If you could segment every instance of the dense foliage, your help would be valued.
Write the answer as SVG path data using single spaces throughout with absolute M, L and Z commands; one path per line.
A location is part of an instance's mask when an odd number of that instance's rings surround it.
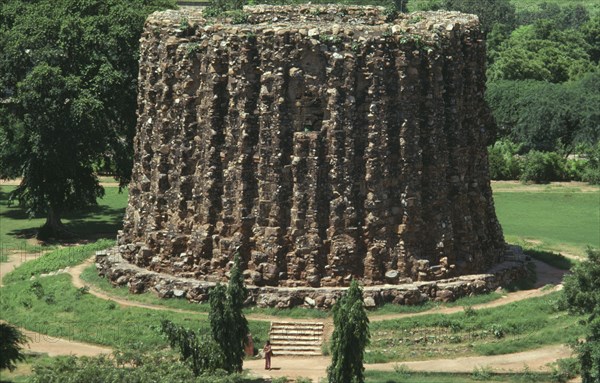
M 230 279 L 227 288 L 219 284 L 210 291 L 209 300 L 211 309 L 209 315 L 211 326 L 212 337 L 219 346 L 223 353 L 225 361 L 225 369 L 229 372 L 240 372 L 242 368 L 244 353 L 244 344 L 249 333 L 247 320 L 242 312 L 244 302 L 247 296 L 242 273 L 239 254 L 236 254 L 234 258 L 234 264 L 230 272 Z
M 0 5 L 0 178 L 22 177 L 22 182 L 12 196 L 28 208 L 31 214 L 47 214 L 47 221 L 40 236 L 51 236 L 63 233 L 60 218 L 64 211 L 94 204 L 103 192 L 96 175 L 97 164 L 106 163 L 123 182 L 129 177 L 131 167 L 132 141 L 136 118 L 136 83 L 138 68 L 138 45 L 145 18 L 152 11 L 172 6 L 171 0 L 5 0 Z
M 216 372 L 206 375 L 194 376 L 189 368 L 172 354 L 162 352 L 146 353 L 129 352 L 121 353 L 117 352 L 111 357 L 107 356 L 91 357 L 77 357 L 73 356 L 59 357 L 41 361 L 34 365 L 33 374 L 28 380 L 33 383 L 59 382 L 64 383 L 136 383 L 159 382 L 222 383 L 238 383 L 249 381 L 238 375 L 230 375 L 223 372 Z
M 27 342 L 27 339 L 21 331 L 12 325 L 7 323 L 0 323 L 0 370 L 6 369 L 13 370 L 16 368 L 16 363 L 25 359 L 25 357 L 22 351 L 23 347 Z
M 364 368 L 363 364 L 365 349 L 369 342 L 370 337 L 369 328 L 369 320 L 365 311 L 362 290 L 357 281 L 353 280 L 349 288 L 344 295 L 333 307 L 334 329 L 331 340 L 331 349 L 332 361 L 327 370 L 329 383 L 364 383 Z
M 572 313 L 588 315 L 586 322 L 587 333 L 585 340 L 577 343 L 576 348 L 581 366 L 582 383 L 595 383 L 600 382 L 600 250 L 590 250 L 588 252 L 588 259 L 575 266 L 572 270 L 571 274 L 566 276 L 564 280 L 564 303 Z
M 162 321 L 161 330 L 168 338 L 172 348 L 178 349 L 181 355 L 181 359 L 189 364 L 195 376 L 208 372 L 223 370 L 229 373 L 242 371 L 244 352 L 244 347 L 249 331 L 247 321 L 242 311 L 247 294 L 240 265 L 240 258 L 237 253 L 234 258 L 234 264 L 231 270 L 230 278 L 227 288 L 219 283 L 209 292 L 209 301 L 210 305 L 209 318 L 211 330 L 210 336 L 197 334 L 193 331 L 175 325 L 169 321 Z
M 488 89 L 486 97 L 498 124 L 498 138 L 500 142 L 489 147 L 490 174 L 493 179 L 520 179 L 524 181 L 542 182 L 566 180 L 583 180 L 598 184 L 598 166 L 594 153 L 600 137 L 600 13 L 591 14 L 581 5 L 560 6 L 556 4 L 540 3 L 537 9 L 517 12 L 508 0 L 475 1 L 471 0 L 433 0 L 428 3 L 428 9 L 449 9 L 478 14 L 487 34 L 488 52 Z

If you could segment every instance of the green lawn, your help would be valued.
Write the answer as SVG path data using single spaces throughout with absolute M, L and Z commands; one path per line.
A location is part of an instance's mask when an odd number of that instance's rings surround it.
M 398 372 L 366 371 L 365 375 L 366 379 L 366 383 L 430 383 L 465 383 L 488 382 L 518 383 L 531 382 L 553 382 L 551 374 L 535 373 L 495 374 L 484 371 L 476 371 L 470 374 L 429 373 L 421 373 L 399 370 Z
M 411 318 L 370 323 L 371 343 L 367 348 L 366 363 L 381 363 L 385 362 L 445 358 L 475 355 L 491 355 L 512 353 L 552 344 L 564 344 L 582 335 L 583 330 L 578 323 L 579 318 L 557 309 L 559 294 L 555 292 L 543 297 L 529 299 L 490 309 L 472 310 L 467 309 L 463 312 L 449 315 L 434 314 Z
M 204 315 L 168 312 L 132 307 L 121 307 L 113 302 L 103 300 L 74 287 L 68 274 L 54 276 L 29 281 L 17 281 L 4 286 L 0 298 L 0 319 L 5 320 L 15 325 L 45 334 L 122 349 L 129 348 L 148 350 L 165 347 L 167 343 L 159 331 L 161 319 L 169 319 L 175 323 L 206 333 L 209 329 L 208 317 Z M 249 327 L 257 344 L 262 344 L 267 338 L 269 322 L 249 321 Z
M 569 191 L 565 192 L 553 190 L 537 192 L 512 192 L 494 191 L 494 198 L 497 214 L 504 231 L 507 241 L 513 243 L 528 243 L 544 249 L 569 252 L 578 255 L 584 255 L 586 246 L 600 248 L 600 192 L 579 192 Z
M 67 213 L 63 220 L 68 230 L 72 231 L 81 239 L 94 240 L 100 238 L 106 238 L 115 239 L 117 230 L 122 227 L 122 220 L 127 200 L 127 194 L 126 190 L 120 193 L 118 187 L 105 187 L 106 193 L 104 197 L 98 200 L 98 205 L 76 213 Z M 9 202 L 9 193 L 14 190 L 14 186 L 0 186 L 0 245 L 3 253 L 15 249 L 31 251 L 38 250 L 27 241 L 34 237 L 36 228 L 40 227 L 46 220 L 42 217 L 30 218 L 25 211 L 14 202 Z

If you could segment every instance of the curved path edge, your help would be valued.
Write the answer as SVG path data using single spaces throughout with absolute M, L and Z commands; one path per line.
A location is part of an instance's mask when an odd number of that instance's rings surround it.
M 365 365 L 366 370 L 393 371 L 401 364 L 413 371 L 457 373 L 471 373 L 475 368 L 486 368 L 496 372 L 524 371 L 525 367 L 531 371 L 550 371 L 549 364 L 559 359 L 572 356 L 571 349 L 563 345 L 555 345 L 518 353 L 492 356 L 474 356 L 451 359 L 442 359 Z M 265 372 L 263 362 L 259 359 L 246 360 L 243 366 L 256 376 L 271 378 L 282 376 L 293 377 L 307 377 L 313 379 L 320 379 L 326 375 L 326 368 L 330 361 L 330 357 L 312 357 L 308 358 L 276 357 L 273 361 L 273 370 Z M 93 356 L 113 352 L 110 348 L 50 336 L 23 329 L 25 335 L 30 338 L 28 349 L 34 352 L 46 353 L 50 356 L 64 355 Z M 560 288 L 560 285 L 550 289 L 539 289 L 510 293 L 506 297 L 484 304 L 472 306 L 476 309 L 493 307 L 537 296 L 542 296 Z M 124 306 L 131 306 L 157 310 L 180 312 L 201 315 L 207 314 L 194 311 L 177 309 L 131 301 L 109 295 L 95 288 L 91 288 L 89 292 L 101 299 L 110 300 Z M 450 307 L 448 308 L 436 308 L 418 313 L 371 316 L 370 321 L 399 319 L 414 316 L 436 313 L 445 314 L 462 311 L 463 307 Z M 89 286 L 81 278 L 82 271 L 93 263 L 93 257 L 67 271 L 72 276 L 73 286 L 78 287 Z M 7 273 L 29 259 L 14 260 L 9 257 L 9 261 L 1 264 L 0 271 L 0 280 Z M 297 319 L 262 315 L 248 315 L 248 319 L 269 321 L 282 320 L 298 321 Z M 538 268 L 551 268 L 542 271 L 556 273 L 556 269 L 538 261 Z

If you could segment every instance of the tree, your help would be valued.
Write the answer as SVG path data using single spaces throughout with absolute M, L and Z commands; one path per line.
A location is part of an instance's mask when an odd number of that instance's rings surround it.
M 16 362 L 23 361 L 26 357 L 22 352 L 22 348 L 27 342 L 27 338 L 20 330 L 8 323 L 0 323 L 0 370 L 7 369 L 11 371 L 16 368 Z
M 485 1 L 477 0 L 442 0 L 441 3 L 433 5 L 434 8 L 458 11 L 466 13 L 476 14 L 479 17 L 482 29 L 486 33 L 490 32 L 496 24 L 503 24 L 514 28 L 515 20 L 515 6 L 508 0 L 489 0 Z
M 590 73 L 577 81 L 555 84 L 542 81 L 497 81 L 489 83 L 486 97 L 497 123 L 500 136 L 509 138 L 514 142 L 522 144 L 522 151 L 527 152 L 532 149 L 543 151 L 560 151 L 568 155 L 577 144 L 595 145 L 600 137 L 600 112 L 598 108 L 600 97 L 597 90 L 600 85 L 600 73 Z
M 588 259 L 574 266 L 572 273 L 564 278 L 564 285 L 562 302 L 572 314 L 589 315 L 585 321 L 587 331 L 585 342 L 579 342 L 576 347 L 581 367 L 582 383 L 595 383 L 600 382 L 600 250 L 587 249 Z
M 172 322 L 164 319 L 161 323 L 161 332 L 166 335 L 172 349 L 178 349 L 182 361 L 188 363 L 194 375 L 198 376 L 206 372 L 212 372 L 221 369 L 225 366 L 225 360 L 220 348 L 212 338 L 205 336 L 198 336 L 193 330 L 189 330 L 181 326 L 176 325 Z
M 176 325 L 169 321 L 162 321 L 161 326 L 162 332 L 167 335 L 172 348 L 178 348 L 182 359 L 188 362 L 196 376 L 206 371 L 213 371 L 219 368 L 230 373 L 242 371 L 244 348 L 249 331 L 247 321 L 242 311 L 247 294 L 240 265 L 240 255 L 236 253 L 234 257 L 234 264 L 230 272 L 230 279 L 227 287 L 218 283 L 209 293 L 209 302 L 210 306 L 209 319 L 211 330 L 210 338 L 199 336 L 193 331 Z
M 365 347 L 368 345 L 370 337 L 369 330 L 369 321 L 364 306 L 362 291 L 357 281 L 353 280 L 346 294 L 333 306 L 334 324 L 334 330 L 331 342 L 331 349 L 332 361 L 327 371 L 329 383 L 364 383 L 364 369 L 363 364 Z
M 241 372 L 243 363 L 244 351 L 244 346 L 249 332 L 247 321 L 242 311 L 247 292 L 244 286 L 243 276 L 240 267 L 240 258 L 238 253 L 234 258 L 234 264 L 230 272 L 230 279 L 227 288 L 219 284 L 212 289 L 209 295 L 210 309 L 209 317 L 212 335 L 214 339 L 219 346 L 225 357 L 225 369 L 229 372 Z
M 523 26 L 513 31 L 508 39 L 504 40 L 499 46 L 495 46 L 490 54 L 493 58 L 493 62 L 489 68 L 487 74 L 490 81 L 507 80 L 537 80 L 558 83 L 570 80 L 576 80 L 594 69 L 594 64 L 589 54 L 590 48 L 584 37 L 580 32 L 573 30 L 560 30 L 552 20 L 538 20 L 532 25 Z
M 0 178 L 22 177 L 22 182 L 11 195 L 33 214 L 46 214 L 46 222 L 38 236 L 45 237 L 65 235 L 60 219 L 65 211 L 94 204 L 104 193 L 95 173 L 96 164 L 104 160 L 112 165 L 122 184 L 127 181 L 131 170 L 132 141 L 136 119 L 136 83 L 138 68 L 138 42 L 146 16 L 153 11 L 174 5 L 170 0 L 4 0 L 0 6 L 0 134 Z

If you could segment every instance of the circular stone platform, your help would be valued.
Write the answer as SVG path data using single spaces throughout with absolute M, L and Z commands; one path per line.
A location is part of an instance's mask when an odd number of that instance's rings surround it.
M 520 247 L 510 246 L 505 261 L 495 266 L 486 273 L 463 276 L 435 281 L 417 282 L 406 280 L 394 285 L 388 284 L 364 287 L 363 292 L 366 307 L 371 308 L 388 303 L 403 305 L 416 305 L 427 301 L 450 302 L 462 297 L 492 292 L 499 288 L 505 287 L 517 280 L 528 277 L 527 262 L 531 260 L 523 254 Z M 136 294 L 150 291 L 162 298 L 180 298 L 195 302 L 208 302 L 208 291 L 220 281 L 199 281 L 195 279 L 178 277 L 169 274 L 150 271 L 127 262 L 120 255 L 117 247 L 107 251 L 96 252 L 96 266 L 99 274 L 107 278 L 113 286 L 127 286 L 130 292 Z M 323 309 L 330 309 L 347 288 L 335 287 L 322 287 L 318 288 L 304 287 L 277 287 L 246 285 L 249 295 L 245 304 L 263 307 L 289 308 L 300 306 Z
M 489 180 L 486 145 L 494 127 L 485 99 L 485 41 L 476 16 L 450 12 L 427 12 L 389 16 L 379 7 L 304 6 L 296 7 L 249 7 L 229 20 L 205 18 L 200 11 L 167 11 L 149 16 L 141 42 L 138 121 L 133 172 L 124 227 L 118 238 L 120 256 L 146 270 L 203 281 L 226 280 L 234 252 L 240 253 L 248 285 L 326 288 L 346 286 L 353 277 L 370 286 L 418 281 L 420 291 L 435 283 L 455 283 L 461 275 L 486 273 L 505 261 L 506 246 L 495 212 Z

